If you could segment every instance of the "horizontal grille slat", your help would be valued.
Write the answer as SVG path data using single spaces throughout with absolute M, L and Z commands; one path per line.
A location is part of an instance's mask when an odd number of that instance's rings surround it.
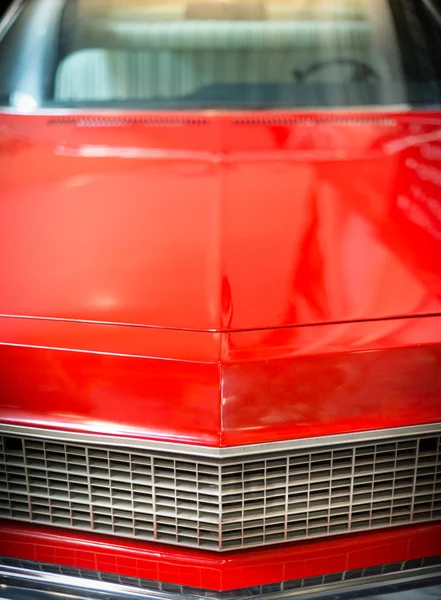
M 336 446 L 307 451 L 295 450 L 233 458 L 195 458 L 182 454 L 88 444 L 65 443 L 8 435 L 0 436 L 0 517 L 18 520 L 215 550 L 229 550 L 380 528 L 416 522 L 427 522 L 441 518 L 441 433 L 433 435 Z

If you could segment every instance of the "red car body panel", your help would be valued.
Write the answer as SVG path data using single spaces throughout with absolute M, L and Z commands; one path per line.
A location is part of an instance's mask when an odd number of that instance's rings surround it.
M 2 391 L 2 421 L 12 423 L 215 446 L 235 445 L 435 422 L 441 422 L 441 343 L 434 343 L 441 330 L 441 317 L 420 318 L 227 334 L 173 331 L 66 322 L 0 318 L 2 341 L 0 348 L 0 383 Z M 171 356 L 166 360 L 167 341 Z
M 154 327 L 215 331 L 255 329 L 441 313 L 440 237 L 438 196 L 440 187 L 439 158 L 440 113 L 383 116 L 323 113 L 307 117 L 285 114 L 264 118 L 251 115 L 245 120 L 234 115 L 212 115 L 200 123 L 174 115 L 153 117 L 128 116 L 103 127 L 100 120 L 51 120 L 44 116 L 1 116 L 1 176 L 0 249 L 4 264 L 0 274 L 0 314 L 144 325 Z
M 435 422 L 441 421 L 441 112 L 383 114 L 362 112 L 233 114 L 212 112 L 203 115 L 115 113 L 70 117 L 0 115 L 0 421 L 4 422 L 220 447 Z M 4 523 L 0 528 L 0 545 L 9 555 L 223 590 L 441 553 L 439 525 L 414 527 L 222 555 L 39 529 Z
M 0 528 L 0 554 L 27 560 L 37 561 L 166 582 L 212 590 L 223 591 L 342 572 L 426 557 L 441 555 L 441 524 L 414 526 L 384 531 L 380 531 L 262 549 L 235 552 L 219 555 L 213 553 L 126 540 L 98 535 L 79 534 L 68 530 L 55 531 L 51 528 L 27 526 L 4 522 Z

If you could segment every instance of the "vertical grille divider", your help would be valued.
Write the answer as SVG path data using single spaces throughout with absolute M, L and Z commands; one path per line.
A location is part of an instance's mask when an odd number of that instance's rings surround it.
M 0 455 L 1 471 L 0 480 L 3 486 L 3 477 L 4 481 L 5 491 L 0 491 L 0 507 L 6 506 L 5 507 L 10 506 L 10 498 L 7 483 L 6 459 L 5 448 L 5 443 L 3 437 L 0 436 Z
M 374 457 L 373 461 L 372 472 L 371 496 L 370 509 L 369 526 L 371 529 L 372 525 L 373 512 L 374 504 L 374 499 L 375 481 L 375 477 L 377 458 L 377 444 L 375 444 L 374 447 Z
M 94 529 L 94 513 L 93 509 L 94 505 L 92 493 L 91 471 L 90 464 L 90 448 L 86 447 L 85 449 L 86 465 L 86 478 L 87 482 L 88 494 L 90 506 L 90 518 L 91 528 Z M 70 487 L 70 475 L 69 472 L 67 476 L 68 478 L 68 483 L 70 502 L 72 502 L 72 493 Z M 110 488 L 110 482 L 109 485 Z
M 331 450 L 330 467 L 329 491 L 328 508 L 328 513 L 327 532 L 329 536 L 331 525 L 331 518 L 332 494 L 333 481 L 334 467 L 334 452 L 335 451 Z
M 307 496 L 306 521 L 306 535 L 308 538 L 309 534 L 309 519 L 310 511 L 311 489 L 311 477 L 312 459 L 312 455 L 313 454 L 309 453 L 308 458 L 308 468 L 307 491 Z
M 434 516 L 435 504 L 435 497 L 437 490 L 437 486 L 438 472 L 440 460 L 441 444 L 441 439 L 440 437 L 437 441 L 436 458 L 436 462 L 434 480 L 433 489 L 433 493 L 431 509 L 431 518 L 435 517 Z
M 353 497 L 354 491 L 355 471 L 356 453 L 356 449 L 354 446 L 352 453 L 352 470 L 351 474 L 350 495 L 349 503 L 348 524 L 348 530 L 350 531 L 352 530 L 353 510 Z
M 178 507 L 177 476 L 176 478 L 177 468 L 176 461 L 174 458 L 173 462 L 174 468 L 174 477 L 173 481 L 174 491 L 173 489 L 174 497 L 175 523 L 176 539 L 176 543 L 180 542 L 179 541 L 179 522 Z M 197 533 L 198 535 L 198 546 L 200 542 L 200 538 L 199 525 L 198 527 Z
M 67 456 L 67 445 L 63 444 L 64 459 L 64 463 L 66 466 L 66 483 L 69 476 L 69 464 Z M 71 503 L 68 503 L 69 509 L 69 518 L 71 527 L 73 526 L 72 513 Z M 92 513 L 92 502 L 90 498 L 90 493 L 89 495 L 90 503 L 90 507 L 89 512 Z M 50 479 L 49 481 L 49 490 L 50 488 Z M 89 487 L 89 484 L 86 485 Z M 93 525 L 92 528 L 93 530 Z
M 47 504 L 49 512 L 49 518 L 50 522 L 53 522 L 53 518 L 54 516 L 52 510 L 52 499 L 50 485 L 50 477 L 49 462 L 50 454 L 48 457 L 48 449 L 46 444 L 45 449 L 45 456 L 47 480 Z
M 263 542 L 265 545 L 266 539 L 266 531 L 267 517 L 266 519 L 267 511 L 267 487 L 268 486 L 264 485 L 264 500 L 263 521 Z M 268 481 L 267 476 L 267 461 L 265 458 L 264 465 L 264 482 Z
M 289 482 L 290 462 L 290 458 L 288 455 L 285 460 L 286 462 L 286 481 L 285 504 L 285 510 L 284 533 L 284 540 L 287 540 L 288 532 L 288 524 L 289 502 Z
M 114 492 L 114 488 L 113 481 L 111 476 L 110 459 L 110 451 L 108 450 L 106 451 L 107 459 L 107 470 L 109 474 L 108 483 L 109 481 L 110 502 L 111 506 L 110 507 L 111 513 L 112 533 L 114 534 L 118 533 L 115 530 L 116 523 L 115 508 L 115 501 L 114 503 L 116 492 Z
M 26 444 L 25 440 L 22 440 L 23 457 L 23 461 L 25 472 L 26 487 L 28 494 L 28 507 L 30 519 L 31 521 L 33 518 L 32 510 L 31 495 L 31 491 L 29 477 L 28 467 L 28 463 L 26 449 Z
M 156 492 L 155 469 L 155 459 L 153 455 L 151 457 L 151 466 L 152 488 L 152 500 L 153 522 L 153 532 L 154 540 L 158 540 L 157 524 L 157 520 L 156 497 Z
M 89 500 L 89 518 L 91 525 L 92 530 L 93 528 L 93 499 L 91 493 L 91 484 L 89 463 L 88 456 L 88 449 L 86 446 L 85 451 L 86 477 L 86 493 Z M 72 473 L 69 469 L 67 464 L 66 472 L 67 498 L 70 507 L 73 501 L 73 497 L 71 487 L 71 483 Z
M 133 484 L 134 478 L 133 474 L 132 453 L 129 453 L 129 458 L 130 480 L 130 488 L 131 502 L 132 528 L 133 536 L 137 535 L 136 534 L 135 519 L 135 508 L 134 493 Z
M 413 521 L 414 516 L 415 504 L 415 500 L 416 488 L 418 473 L 419 456 L 420 448 L 420 441 L 418 438 L 416 446 L 415 461 L 415 468 L 414 472 L 413 485 L 411 501 L 411 512 L 410 510 L 411 517 L 411 521 Z
M 45 469 L 45 473 L 47 498 L 47 504 L 50 515 L 50 499 L 49 486 L 49 470 L 48 463 L 47 450 L 47 446 L 48 445 L 44 444 L 43 451 Z M 36 513 L 38 509 L 38 507 L 37 506 Z
M 197 517 L 198 517 L 196 530 L 197 532 L 197 536 L 198 546 L 200 546 L 200 492 L 199 487 L 200 486 L 196 485 L 196 500 L 197 504 L 196 511 Z M 200 477 L 199 470 L 199 466 L 197 462 L 195 465 L 196 482 L 198 482 Z
M 394 467 L 392 477 L 393 482 L 392 484 L 390 506 L 390 515 L 389 524 L 393 524 L 392 523 L 394 512 L 394 507 L 396 487 L 396 474 L 397 470 L 398 452 L 398 442 L 395 443 L 394 462 Z
M 242 479 L 241 491 L 242 499 L 241 511 L 242 515 L 241 534 L 241 539 L 242 545 L 245 538 L 245 482 L 245 478 L 244 480 L 245 474 L 245 463 L 242 463 L 241 467 Z
M 221 462 L 218 466 L 218 503 L 219 501 L 218 508 L 218 520 L 219 542 L 219 550 L 223 550 L 223 508 L 222 481 L 223 467 Z
M 68 455 L 67 449 L 67 445 L 63 443 L 64 454 L 64 458 L 66 469 L 66 482 L 67 482 L 69 470 Z M 68 503 L 69 509 L 69 514 L 70 524 L 73 528 L 74 524 L 73 513 L 72 505 L 72 501 L 69 497 Z M 89 495 L 90 507 L 89 514 L 92 509 L 92 504 L 90 496 Z

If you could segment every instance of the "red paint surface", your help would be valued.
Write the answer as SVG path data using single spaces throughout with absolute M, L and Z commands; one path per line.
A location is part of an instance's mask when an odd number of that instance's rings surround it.
M 365 112 L 360 115 L 341 113 L 342 121 L 335 123 L 327 112 L 307 117 L 322 119 L 312 126 L 305 125 L 304 114 L 276 113 L 282 124 L 261 121 L 262 114 L 250 115 L 254 122 L 238 124 L 243 115 L 208 114 L 205 125 L 135 124 L 118 127 L 79 127 L 68 121 L 66 125 L 49 125 L 47 116 L 0 115 L 1 189 L 0 218 L 0 256 L 7 257 L 0 272 L 0 313 L 143 324 L 151 326 L 213 330 L 234 330 L 441 313 L 440 236 L 439 208 L 441 181 L 438 132 L 441 124 L 440 112 L 391 115 L 391 121 Z
M 232 334 L 214 334 L 60 322 L 31 321 L 22 319 L 0 319 L 2 342 L 10 345 L 0 345 L 1 420 L 5 422 L 200 444 L 212 446 L 234 445 L 441 421 L 441 343 L 434 343 L 441 331 L 441 316 L 391 321 L 321 326 Z M 137 355 L 99 354 L 118 348 Z M 64 344 L 79 351 L 59 350 Z M 170 359 L 151 357 L 165 355 L 168 347 Z M 38 343 L 48 348 L 28 347 Z
M 1 417 L 4 422 L 122 435 L 143 436 L 163 440 L 196 443 L 215 446 L 218 442 L 220 429 L 219 370 L 216 364 L 192 363 L 69 352 L 0 346 L 0 385 L 2 392 Z
M 279 439 L 317 436 L 441 421 L 441 343 L 432 343 L 441 336 L 441 317 L 343 325 L 321 326 L 262 332 L 228 334 L 230 349 L 228 361 L 223 364 L 222 444 L 227 446 Z M 256 360 L 248 359 L 252 354 Z
M 255 550 L 229 553 L 221 556 L 214 553 L 168 547 L 164 545 L 122 541 L 114 538 L 95 535 L 79 535 L 68 530 L 55 533 L 52 529 L 41 527 L 29 527 L 3 522 L 0 528 L 0 554 L 22 559 L 35 560 L 79 568 L 89 569 L 221 591 L 357 569 L 388 563 L 439 555 L 441 551 L 441 525 L 415 526 L 386 531 L 340 537 L 327 540 L 293 544 L 262 550 Z
M 47 116 L 0 116 L 0 421 L 219 446 L 304 437 L 441 421 L 441 112 L 388 115 L 343 115 L 338 123 L 326 121 L 329 115 L 296 115 L 251 115 L 250 123 L 239 124 L 234 114 L 207 114 L 205 125 L 136 123 L 107 128 L 49 124 Z M 224 556 L 90 537 L 3 524 L 0 545 L 10 555 L 218 589 L 229 589 L 440 553 L 441 527 L 412 528 Z

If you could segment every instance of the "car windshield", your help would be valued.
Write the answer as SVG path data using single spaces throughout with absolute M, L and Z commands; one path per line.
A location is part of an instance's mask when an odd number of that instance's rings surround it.
M 275 1 L 215 0 L 178 2 L 173 0 L 30 0 L 16 3 L 4 20 L 0 44 L 0 104 L 26 113 L 42 107 L 98 107 L 195 109 L 212 108 L 296 108 L 406 105 L 412 107 L 438 107 L 441 103 L 441 30 L 436 0 L 325 0 L 279 0 Z

